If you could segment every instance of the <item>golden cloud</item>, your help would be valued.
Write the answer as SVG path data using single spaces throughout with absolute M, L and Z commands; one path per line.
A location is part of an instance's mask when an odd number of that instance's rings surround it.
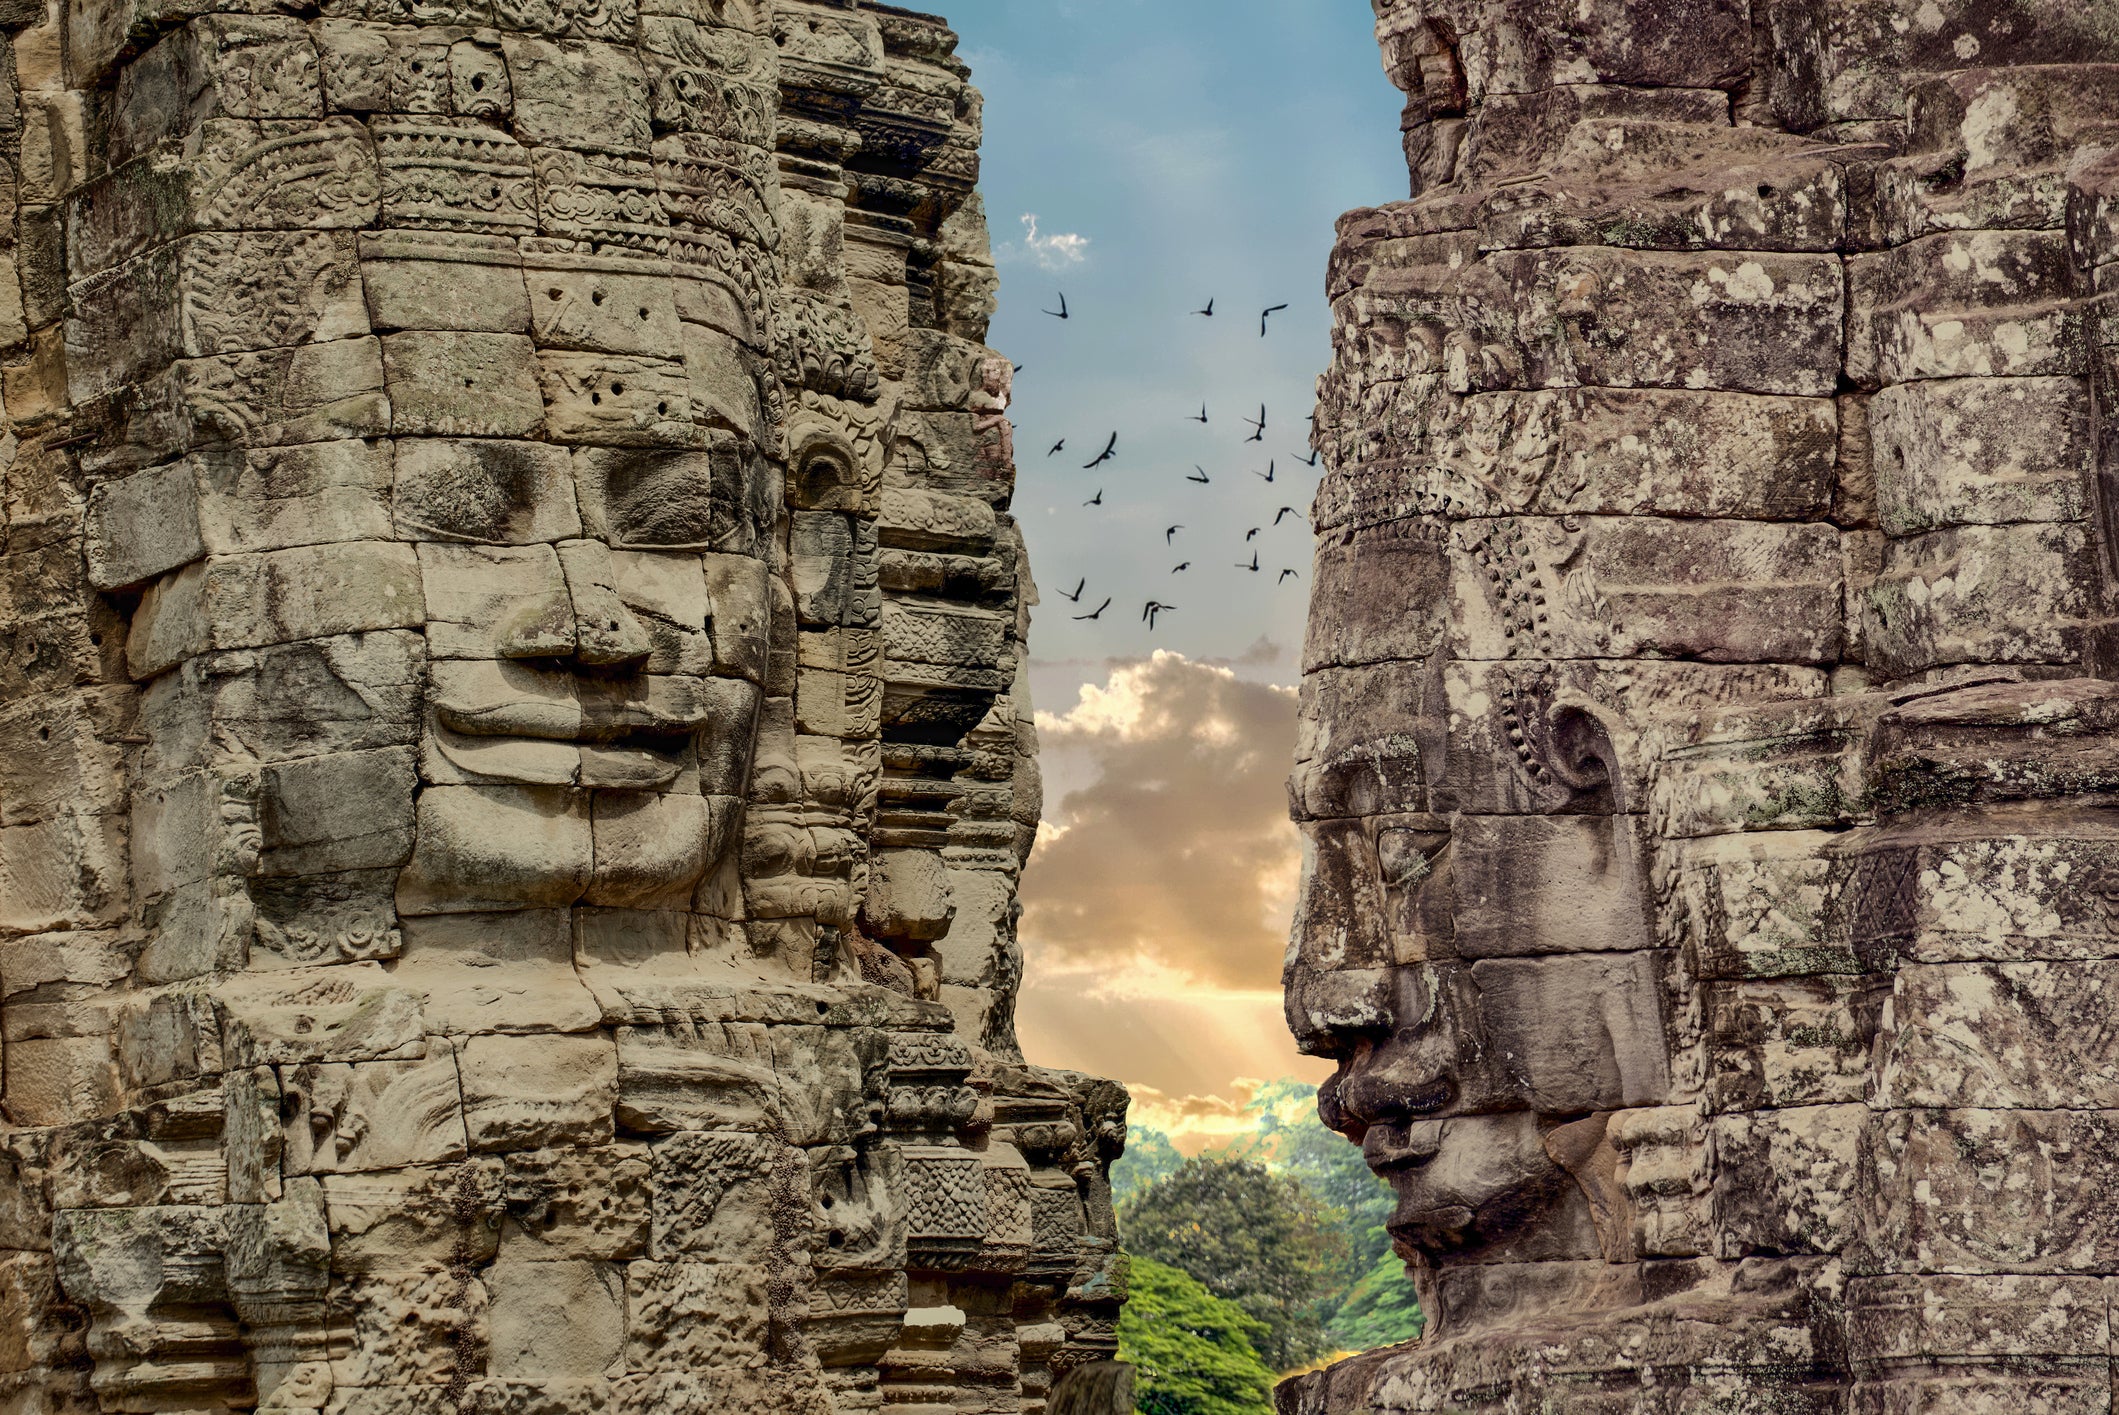
M 1065 968 L 1159 966 L 1197 985 L 1252 992 L 1276 990 L 1299 874 L 1299 840 L 1288 819 L 1284 781 L 1294 752 L 1296 695 L 1290 688 L 1242 679 L 1229 668 L 1158 650 L 1151 658 L 1113 665 L 1103 685 L 1085 684 L 1071 710 L 1037 718 L 1046 754 L 1080 758 L 1087 784 L 1065 793 L 1052 809 L 1024 877 L 1022 936 L 1032 955 Z

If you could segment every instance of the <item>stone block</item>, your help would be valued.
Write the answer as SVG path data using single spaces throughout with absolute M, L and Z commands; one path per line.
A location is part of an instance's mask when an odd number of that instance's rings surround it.
M 774 1066 L 772 1043 L 764 1026 L 755 1023 L 709 1022 L 692 1025 L 619 1027 L 616 1034 L 619 1072 L 619 1119 L 628 1131 L 638 1133 L 708 1130 L 770 1130 L 776 1121 L 780 1088 Z
M 1844 914 L 1850 944 L 1871 966 L 1894 967 L 1901 961 L 1941 964 L 1964 961 L 2069 960 L 2119 958 L 2119 937 L 2102 883 L 2119 864 L 2119 841 L 2100 812 L 2006 807 L 1950 819 L 1882 828 L 1849 839 Z
M 628 1337 L 625 1357 L 630 1370 L 647 1373 L 709 1372 L 731 1368 L 754 1368 L 761 1364 L 768 1334 L 768 1313 L 765 1272 L 742 1263 L 634 1261 L 626 1266 Z
M 266 875 L 301 875 L 392 867 L 406 863 L 413 849 L 413 799 L 417 782 L 414 750 L 407 747 L 368 752 L 313 756 L 266 768 L 261 777 L 257 818 L 262 840 L 257 872 Z
M 1872 1166 L 1876 1181 L 1861 1192 L 1861 1227 L 1866 1258 L 1881 1272 L 1994 1270 L 2051 1274 L 2109 1271 L 2115 1238 L 2111 1216 L 2101 1199 L 2112 1171 L 2119 1127 L 2110 1111 L 1970 1110 L 1880 1111 L 1865 1130 L 1863 1163 Z
M 2119 963 L 2040 961 L 1907 964 L 1898 971 L 1878 1045 L 1874 1100 L 1880 1106 L 2105 1110 L 2119 1108 L 2119 1043 L 2101 1023 L 2112 988 L 2119 987 Z
M 617 1053 L 611 1039 L 598 1035 L 573 1037 L 485 1035 L 466 1038 L 459 1053 L 465 1121 L 472 1151 L 490 1152 L 601 1144 L 610 1141 L 618 1087 Z
M 651 143 L 646 75 L 635 52 L 606 43 L 510 37 L 502 44 L 512 89 L 515 125 L 528 142 L 554 144 L 588 151 L 645 156 Z
M 66 337 L 69 389 L 75 401 L 86 401 L 156 372 L 174 360 L 245 353 L 304 344 L 358 338 L 370 332 L 353 236 L 349 231 L 205 232 L 156 248 L 70 289 Z
M 403 1168 L 379 1173 L 325 1175 L 321 1179 L 330 1225 L 333 1272 L 348 1275 L 422 1274 L 462 1281 L 447 1269 L 459 1264 L 490 1262 L 496 1253 L 504 1174 L 499 1160 L 487 1156 L 455 1164 Z
M 1532 656 L 1548 658 L 1669 657 L 1725 662 L 1819 663 L 1838 659 L 1841 561 L 1838 533 L 1828 526 L 1631 518 L 1562 521 L 1516 518 L 1464 522 L 1453 530 L 1451 637 L 1461 657 L 1486 659 Z
M 109 814 L 126 809 L 124 740 L 136 732 L 136 698 L 128 689 L 108 688 L 20 700 L 0 708 L 0 827 L 28 824 L 69 814 Z
M 2071 308 L 2069 261 L 2061 232 L 1980 231 L 1939 233 L 1883 253 L 1851 256 L 1848 263 L 1847 375 L 1863 387 L 1932 378 L 2078 376 L 2085 371 L 2081 316 Z
M 417 844 L 397 890 L 402 914 L 458 913 L 493 909 L 566 907 L 581 897 L 592 877 L 593 853 L 588 801 L 583 793 L 548 787 L 476 786 L 437 786 L 420 793 L 417 812 Z
M 452 1035 L 489 1033 L 530 1034 L 587 1032 L 600 1021 L 599 1007 L 572 967 L 572 944 L 567 913 L 559 909 L 511 909 L 484 913 L 407 914 L 402 918 L 403 952 L 394 975 L 404 987 L 423 997 L 422 1011 L 429 1031 Z
M 2106 1280 L 2098 1278 L 2002 1274 L 1926 1274 L 1919 1276 L 1861 1276 L 1849 1280 L 1847 1294 L 1850 1347 L 1866 1362 L 1968 1358 L 2103 1357 L 2110 1347 Z
M 612 257 L 537 253 L 525 260 L 524 275 L 531 293 L 529 312 L 533 334 L 540 348 L 591 350 L 617 354 L 664 355 L 679 346 L 680 334 L 670 270 L 666 264 Z
M 198 231 L 328 230 L 355 229 L 374 223 L 380 211 L 381 184 L 375 149 L 365 127 L 346 117 L 319 120 L 207 118 L 182 143 L 126 162 L 67 196 L 69 277 L 78 282 L 163 242 Z
M 652 1174 L 646 1147 L 633 1142 L 592 1149 L 570 1148 L 511 1152 L 505 1156 L 505 1218 L 501 1241 L 509 1258 L 522 1261 L 585 1259 L 612 1261 L 646 1256 L 649 1233 Z
M 112 161 L 121 163 L 167 139 L 182 139 L 193 124 L 212 118 L 279 119 L 322 118 L 323 108 L 318 56 L 301 21 L 280 15 L 203 15 L 180 27 L 121 70 L 111 120 Z
M 466 659 L 479 661 L 569 657 L 576 648 L 574 615 L 556 549 L 540 545 L 516 547 L 455 546 L 421 543 L 417 549 L 422 581 L 426 588 L 430 653 L 438 660 Z M 522 665 L 520 674 L 536 674 L 534 665 Z
M 127 643 L 127 659 L 137 677 L 153 676 L 191 656 L 213 650 L 251 648 L 372 630 L 420 627 L 426 619 L 417 561 L 411 545 L 358 542 L 211 559 L 151 587 L 136 614 Z
M 7 1065 L 4 1093 L 0 1093 L 8 1119 L 15 1125 L 29 1127 L 66 1125 L 113 1114 L 121 1104 L 118 1075 L 113 1064 L 110 1038 L 90 1036 L 12 1040 L 7 1043 Z
M 513 240 L 494 235 L 430 231 L 393 231 L 360 236 L 361 276 L 370 320 L 377 331 L 418 330 L 523 334 L 530 329 L 530 308 L 519 255 Z
M 461 1161 L 467 1152 L 455 1050 L 445 1039 L 428 1039 L 425 1056 L 416 1060 L 310 1064 L 286 1068 L 281 1077 L 282 1155 L 286 1175 L 372 1172 Z
M 1737 979 L 1710 986 L 1705 999 L 1709 1078 L 1707 1101 L 1711 1110 L 1723 1113 L 1858 1102 L 1869 1096 L 1872 1046 L 1889 989 L 1872 978 L 1827 974 L 1823 976 Z
M 392 406 L 393 430 L 400 435 L 522 437 L 538 429 L 546 415 L 533 367 L 531 341 L 520 335 L 408 330 L 382 338 L 384 373 Z
M 847 625 L 855 571 L 852 528 L 846 516 L 831 511 L 796 511 L 791 536 L 791 577 L 798 621 L 805 627 Z
M 1876 673 L 1895 678 L 1956 664 L 2070 664 L 2084 661 L 2089 638 L 2105 620 L 2091 534 L 2085 524 L 2035 524 L 1953 527 L 1885 543 L 1882 569 L 1866 593 L 1863 633 L 1868 664 Z
M 645 667 L 650 673 L 704 676 L 717 671 L 709 625 L 713 610 L 700 555 L 688 553 L 668 554 L 638 551 L 612 552 L 613 588 L 619 600 L 640 624 L 653 644 Z
M 407 1262 L 403 1269 L 365 1271 L 334 1284 L 326 1313 L 333 1351 L 331 1374 L 334 1385 L 350 1391 L 385 1392 L 415 1409 L 414 1392 L 440 1395 L 458 1377 L 462 1352 L 485 1350 L 489 1339 L 489 1292 L 485 1284 L 466 1270 L 442 1271 L 430 1256 L 425 1263 Z M 349 1185 L 326 1181 L 326 1192 L 348 1193 Z
M 770 1040 L 775 1074 L 782 1079 L 775 1107 L 777 1133 L 790 1144 L 807 1147 L 848 1144 L 863 1135 L 886 1101 L 885 1070 L 889 1053 L 887 1038 L 880 1031 L 864 1028 L 783 1025 L 771 1029 Z M 802 1077 L 799 1086 L 786 1085 L 787 1077 Z
M 1320 542 L 1315 558 L 1313 591 L 1303 661 L 1306 672 L 1322 667 L 1424 658 L 1439 645 L 1445 632 L 1450 578 L 1448 527 L 1437 521 L 1409 520 L 1337 534 Z
M 401 117 L 376 116 L 370 123 L 380 164 L 382 218 L 392 227 L 431 228 L 513 238 L 537 233 L 536 184 L 529 152 L 513 137 L 488 122 L 472 119 L 408 114 Z M 428 60 L 427 78 L 441 79 L 446 49 L 437 44 Z
M 401 438 L 396 444 L 393 514 L 398 533 L 410 539 L 512 544 L 557 541 L 580 536 L 582 527 L 575 500 L 571 461 L 564 451 L 540 443 L 479 438 Z
M 706 325 L 687 322 L 680 327 L 681 346 L 695 412 L 710 424 L 719 425 L 751 441 L 759 440 L 765 425 L 760 403 L 758 374 L 752 359 L 737 341 Z
M 651 1145 L 656 1182 L 650 1255 L 667 1262 L 685 1259 L 771 1264 L 788 1237 L 780 1232 L 795 1187 L 807 1185 L 807 1171 L 797 1152 L 775 1137 L 748 1131 L 689 1131 L 670 1136 Z
M 57 929 L 88 928 L 115 921 L 126 909 L 127 832 L 123 815 L 66 815 L 28 824 L 0 828 L 0 933 L 33 934 Z
M 1483 1024 L 1511 1079 L 1537 1113 L 1567 1114 L 1661 1104 L 1670 1086 L 1667 1037 L 1660 996 L 1667 955 L 1643 951 L 1623 954 L 1573 954 L 1531 958 L 1483 959 L 1470 968 Z
M 207 551 L 214 555 L 259 552 L 344 542 L 387 540 L 392 536 L 385 501 L 392 477 L 388 450 L 376 442 L 343 439 L 250 450 L 239 457 L 209 454 L 188 459 L 196 472 L 201 498 L 199 518 Z
M 1639 816 L 1488 816 L 1464 814 L 1451 818 L 1449 853 L 1455 899 L 1455 938 L 1460 956 L 1474 958 L 1550 952 L 1629 952 L 1650 946 L 1655 941 L 1647 897 L 1647 854 Z
M 100 589 L 117 589 L 146 584 L 205 555 L 195 466 L 182 461 L 97 485 L 90 494 L 86 525 L 86 551 L 90 582 Z
M 1693 965 L 1703 978 L 1740 979 L 1858 973 L 1861 967 L 1845 940 L 1833 927 L 1840 877 L 1833 854 L 1839 835 L 1818 831 L 1776 830 L 1723 835 L 1688 841 L 1673 852 L 1670 906 L 1665 918 L 1670 940 L 1692 950 Z
M 1519 335 L 1525 377 L 1533 387 L 1603 386 L 1713 389 L 1813 397 L 1829 395 L 1835 389 L 1844 298 L 1838 259 L 1830 256 L 1627 251 L 1582 246 L 1494 255 L 1490 261 L 1522 315 Z
M 1659 835 L 1691 837 L 1774 830 L 1819 830 L 1851 824 L 1866 806 L 1866 785 L 1859 755 L 1865 729 L 1885 705 L 1871 698 L 1818 698 L 1703 714 L 1698 724 L 1660 754 L 1650 795 L 1650 820 Z
M 626 1345 L 625 1270 L 620 1264 L 579 1260 L 515 1261 L 503 1256 L 485 1279 L 492 1297 L 488 1312 L 490 1328 L 487 1369 L 494 1378 L 538 1382 L 587 1379 L 622 1372 Z
M 1890 535 L 1902 537 L 1951 525 L 2077 522 L 2086 516 L 2092 460 L 2087 386 L 2072 377 L 1929 379 L 1885 388 L 1870 402 L 1869 415 L 1881 524 Z M 2036 438 L 2023 435 L 2032 426 L 2040 430 Z
M 696 447 L 704 441 L 702 431 L 693 426 L 689 382 L 681 362 L 649 356 L 540 350 L 536 359 L 551 437 L 562 442 L 619 447 Z
M 1860 1103 L 1769 1110 L 1715 1118 L 1709 1131 L 1714 1158 L 1714 1186 L 1710 1204 L 1721 1255 L 1731 1257 L 1759 1254 L 1838 1253 L 1852 1239 L 1856 1206 L 1856 1142 L 1869 1110 Z
M 704 548 L 712 541 L 718 478 L 712 460 L 703 453 L 638 449 L 582 448 L 574 454 L 579 499 L 587 532 L 616 547 L 663 548 Z
M 684 907 L 707 866 L 712 831 L 708 801 L 703 797 L 644 791 L 602 790 L 595 794 L 592 828 L 594 859 L 593 877 L 584 896 L 585 902 L 600 906 L 645 909 Z

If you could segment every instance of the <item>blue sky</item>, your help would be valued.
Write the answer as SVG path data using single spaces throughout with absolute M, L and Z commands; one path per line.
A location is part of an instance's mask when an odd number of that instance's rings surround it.
M 1292 658 L 1309 568 L 1308 529 L 1291 515 L 1270 526 L 1281 505 L 1307 513 L 1317 474 L 1303 464 L 1315 378 L 1330 354 L 1323 278 L 1334 218 L 1343 210 L 1405 195 L 1396 119 L 1403 100 L 1383 77 L 1364 0 L 961 0 L 951 19 L 986 100 L 983 190 L 1004 280 L 991 342 L 1022 365 L 1015 405 L 1021 473 L 1017 502 L 1044 597 L 1033 646 L 1050 665 L 1174 648 L 1194 657 L 1237 658 L 1264 636 Z M 1139 618 L 1148 597 L 1178 606 L 1153 636 Z M 1115 462 L 1081 470 L 1114 430 L 1121 436 Z M 1245 572 L 1250 527 L 1259 526 L 1260 573 Z M 1261 402 L 1268 412 L 1264 443 L 1244 442 Z M 1097 624 L 1073 622 L 1109 594 L 1116 601 Z M 1089 584 L 1079 608 L 1057 597 L 1085 576 Z M 1052 236 L 1085 237 L 1073 264 Z M 1259 311 L 1286 301 L 1263 340 Z M 1041 247 L 1026 243 L 1025 214 L 1037 217 Z M 1204 487 L 1183 480 L 1198 463 L 1214 481 Z M 1064 290 L 1072 318 L 1048 318 Z M 1212 320 L 1187 313 L 1216 300 Z M 1186 422 L 1205 401 L 1210 423 Z M 1105 506 L 1081 506 L 1101 487 Z M 1282 566 L 1304 577 L 1277 584 Z
M 1406 194 L 1397 123 L 1402 99 L 1383 76 L 1364 0 L 958 0 L 948 12 L 986 101 L 983 190 L 1003 281 L 991 342 L 1024 367 L 1015 384 L 1020 517 L 1044 599 L 1033 628 L 1033 680 L 1046 742 L 1047 830 L 1025 880 L 1023 1042 L 1037 1061 L 1113 1074 L 1136 1088 L 1136 1117 L 1202 1143 L 1235 1122 L 1248 1079 L 1319 1072 L 1293 1055 L 1274 990 L 1299 861 L 1280 786 L 1293 745 L 1294 684 L 1311 560 L 1308 524 L 1279 507 L 1307 514 L 1318 474 L 1303 464 L 1315 378 L 1330 357 L 1324 274 L 1337 215 Z M 1148 597 L 1178 606 L 1152 635 L 1140 615 Z M 1113 463 L 1082 470 L 1114 430 L 1120 439 Z M 1268 416 L 1264 442 L 1245 442 L 1261 402 Z M 1260 339 L 1259 311 L 1287 303 Z M 1111 596 L 1100 623 L 1073 621 Z M 1079 608 L 1059 596 L 1087 578 Z M 1047 317 L 1064 290 L 1071 319 Z M 1186 482 L 1196 463 L 1212 484 Z M 1205 400 L 1209 423 L 1188 422 Z M 1192 315 L 1213 297 L 1213 319 Z

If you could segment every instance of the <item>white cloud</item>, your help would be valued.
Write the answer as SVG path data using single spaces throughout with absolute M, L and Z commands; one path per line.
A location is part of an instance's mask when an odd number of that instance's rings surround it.
M 1026 234 L 1019 249 L 1014 243 L 1005 243 L 999 253 L 1003 259 L 1018 256 L 1032 260 L 1044 270 L 1058 272 L 1080 264 L 1086 260 L 1091 238 L 1077 233 L 1040 234 L 1038 215 L 1027 213 L 1020 217 Z

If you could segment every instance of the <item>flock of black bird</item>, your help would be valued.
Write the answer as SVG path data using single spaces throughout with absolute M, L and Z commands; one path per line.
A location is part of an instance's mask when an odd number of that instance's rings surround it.
M 1111 431 L 1101 451 L 1081 468 L 1086 472 L 1115 460 L 1118 454 L 1119 432 Z M 1150 597 L 1144 604 L 1141 619 L 1153 631 L 1160 616 L 1176 612 L 1177 606 Z M 1264 527 L 1251 527 L 1244 537 L 1250 548 L 1248 561 L 1233 562 L 1237 570 L 1260 574 L 1262 567 L 1254 541 Z M 1268 409 L 1262 402 L 1256 418 L 1244 416 L 1242 422 L 1252 430 L 1245 443 L 1263 443 L 1268 425 Z M 1268 336 L 1270 316 L 1289 308 L 1286 303 L 1269 306 L 1260 312 L 1260 338 Z M 1058 309 L 1041 309 L 1044 314 L 1063 321 L 1073 318 L 1063 291 L 1058 294 Z M 1092 611 L 1071 616 L 1075 621 L 1098 621 L 1114 600 L 1108 596 Z M 1184 480 L 1202 486 L 1211 485 L 1214 478 L 1198 464 Z M 1079 607 L 1088 585 L 1084 576 L 1071 591 L 1062 591 L 1062 596 Z M 1305 519 L 1296 506 L 1279 506 L 1270 525 L 1277 526 L 1289 516 Z M 1270 485 L 1276 481 L 1277 460 L 1269 458 L 1266 470 L 1251 473 Z M 1176 536 L 1187 528 L 1182 523 L 1169 525 L 1164 532 L 1166 549 L 1174 548 Z M 1211 423 L 1208 405 L 1203 401 L 1197 414 L 1186 414 L 1183 419 L 1205 425 Z M 1279 568 L 1276 586 L 1301 577 L 1296 568 Z M 1215 318 L 1215 300 L 1210 298 L 1204 307 L 1190 312 L 1196 317 Z M 1106 505 L 1102 486 L 1082 506 L 1099 508 Z M 1060 437 L 1048 448 L 1047 459 L 1066 450 L 1066 437 Z M 1173 567 L 1171 574 L 1185 573 L 1193 567 L 1188 558 Z M 1299 461 L 1312 468 L 1317 467 L 1319 456 L 1315 451 Z

